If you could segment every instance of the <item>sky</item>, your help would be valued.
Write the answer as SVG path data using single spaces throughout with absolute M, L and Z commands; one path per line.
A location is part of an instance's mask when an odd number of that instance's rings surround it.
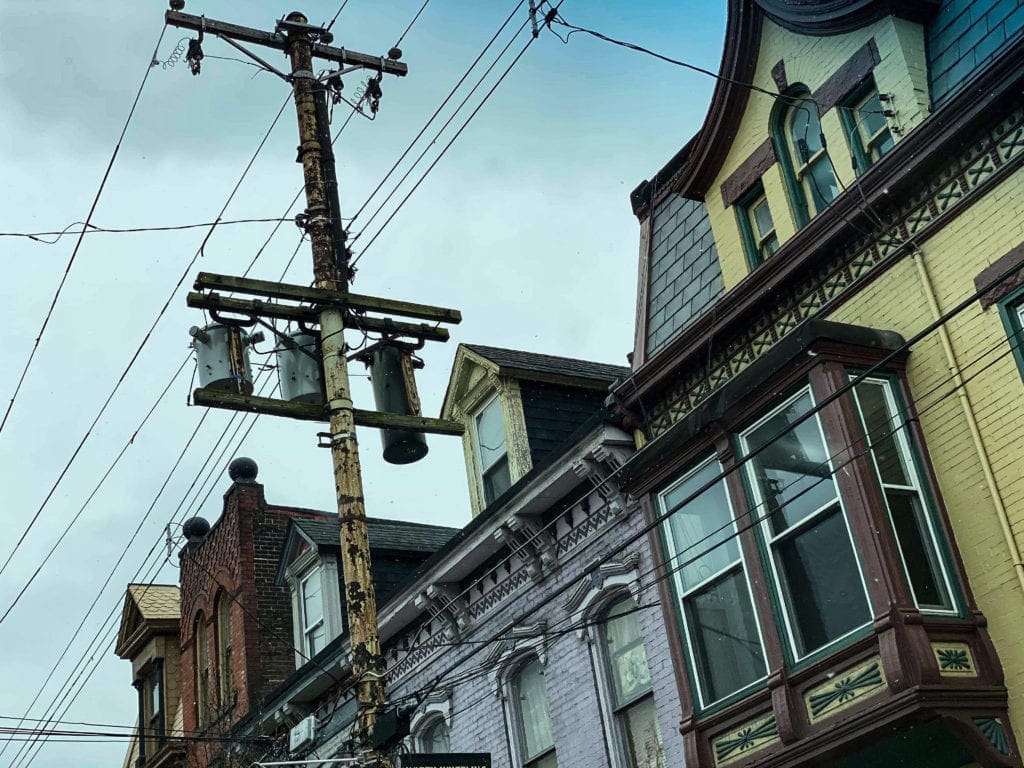
M 129 663 L 112 654 L 112 631 L 128 581 L 176 582 L 177 544 L 167 556 L 165 528 L 177 539 L 181 521 L 196 514 L 216 521 L 229 480 L 224 469 L 233 454 L 253 457 L 270 503 L 335 510 L 329 451 L 317 448 L 317 425 L 262 416 L 258 421 L 187 405 L 193 370 L 186 330 L 203 319 L 184 297 L 199 270 L 241 275 L 271 233 L 272 222 L 219 226 L 191 267 L 207 229 L 86 235 L 81 244 L 0 439 L 4 534 L 0 548 L 0 616 L 17 600 L 0 627 L 0 728 L 56 711 L 61 720 L 123 725 L 134 724 L 137 704 Z M 622 364 L 632 346 L 639 230 L 627 194 L 666 162 L 701 125 L 714 83 L 706 77 L 577 33 L 565 44 L 545 30 L 377 238 L 375 233 L 527 40 L 526 30 L 436 143 L 429 141 L 526 17 L 525 4 L 453 101 L 350 227 L 359 266 L 354 291 L 461 309 L 464 318 L 447 344 L 429 343 L 417 381 L 426 415 L 438 415 L 457 343 L 478 343 Z M 166 4 L 149 0 L 115 4 L 6 0 L 0 34 L 0 150 L 5 184 L 0 233 L 57 231 L 86 217 L 160 33 Z M 101 228 L 138 228 L 209 222 L 216 217 L 290 91 L 276 75 L 214 56 L 239 57 L 226 43 L 208 36 L 201 76 L 192 77 L 186 65 L 153 66 L 91 221 Z M 410 75 L 385 80 L 377 119 L 353 118 L 336 145 L 343 217 L 355 214 L 514 7 L 514 2 L 432 0 L 401 44 Z M 378 435 L 359 430 L 368 515 L 459 527 L 469 521 L 467 481 L 459 439 L 431 435 L 426 459 L 401 468 L 383 463 Z M 713 70 L 719 66 L 725 2 L 566 2 L 560 8 L 566 20 Z M 6 357 L 0 371 L 0 407 L 7 408 L 77 240 L 68 234 L 51 245 L 24 238 L 0 237 L 6 280 L 0 282 Z M 294 112 L 288 104 L 222 218 L 282 218 L 301 183 Z M 387 52 L 423 3 L 419 0 L 349 0 L 333 28 L 335 45 L 374 54 Z M 189 0 L 185 11 L 269 31 L 294 6 L 223 0 Z M 126 743 L 117 740 L 84 744 L 46 743 L 33 760 L 36 767 L 121 765 Z M 299 230 L 286 221 L 258 257 L 249 276 L 278 281 L 295 251 Z M 285 279 L 303 285 L 312 279 L 308 245 L 301 247 Z M 302 9 L 313 23 L 328 22 L 341 0 L 310 0 Z M 373 407 L 365 371 L 351 367 L 356 407 Z M 0 766 L 28 764 L 19 743 L 0 739 Z M 155 58 L 165 62 L 186 31 L 168 28 Z M 373 220 L 386 195 L 425 147 L 426 157 Z M 347 74 L 345 95 L 356 94 L 365 74 Z M 284 70 L 283 55 L 264 49 L 257 52 Z M 342 103 L 334 110 L 334 131 L 349 113 Z M 253 355 L 255 367 L 273 357 Z

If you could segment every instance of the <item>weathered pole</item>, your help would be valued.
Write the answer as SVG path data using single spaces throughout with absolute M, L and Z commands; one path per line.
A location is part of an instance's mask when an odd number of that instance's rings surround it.
M 342 309 L 325 306 L 319 314 L 324 382 L 329 415 L 331 446 L 340 528 L 340 541 L 352 660 L 356 679 L 358 739 L 364 744 L 371 733 L 378 713 L 385 703 L 384 665 L 381 653 L 359 458 L 346 358 Z M 318 121 L 317 98 L 324 98 L 322 89 L 313 72 L 311 39 L 306 32 L 291 30 L 288 34 L 287 52 L 290 57 L 300 142 L 299 153 L 304 173 L 307 210 L 307 231 L 311 241 L 316 288 L 347 292 L 347 251 L 343 242 L 336 242 L 332 234 L 331 199 L 324 167 L 324 149 L 321 144 L 322 128 Z M 286 20 L 303 24 L 308 22 L 302 13 L 292 12 Z

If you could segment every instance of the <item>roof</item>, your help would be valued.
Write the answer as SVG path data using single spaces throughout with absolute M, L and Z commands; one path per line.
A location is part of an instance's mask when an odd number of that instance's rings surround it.
M 448 542 L 461 529 L 448 527 L 376 518 L 367 518 L 370 545 L 372 549 L 432 553 Z M 318 547 L 339 547 L 340 525 L 337 517 L 325 517 L 317 520 L 295 519 L 293 523 L 304 535 Z
M 180 591 L 178 585 L 136 584 L 128 584 L 128 591 L 145 620 L 174 619 L 180 619 Z
M 472 344 L 463 344 L 465 348 L 496 364 L 499 368 L 575 377 L 610 382 L 628 377 L 631 371 L 629 367 L 594 362 L 571 358 Z

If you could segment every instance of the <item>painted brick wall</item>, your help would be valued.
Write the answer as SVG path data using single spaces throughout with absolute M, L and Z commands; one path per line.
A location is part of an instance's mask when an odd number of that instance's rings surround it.
M 546 643 L 547 662 L 545 670 L 557 759 L 562 768 L 605 768 L 611 764 L 603 735 L 605 725 L 595 676 L 604 672 L 595 665 L 588 639 L 576 631 L 558 634 L 557 630 L 573 623 L 562 595 L 529 615 L 520 625 L 543 621 L 556 632 Z M 581 541 L 560 558 L 567 565 L 529 583 L 468 628 L 460 646 L 445 648 L 419 668 L 394 681 L 389 690 L 392 699 L 422 687 L 454 660 L 475 647 L 475 643 L 508 628 L 521 612 L 545 599 L 557 589 L 581 579 L 584 565 L 602 556 L 618 561 L 636 552 L 639 557 L 640 590 L 639 604 L 656 604 L 660 597 L 650 575 L 651 557 L 646 539 L 625 549 L 620 543 L 643 525 L 641 509 L 633 504 L 620 516 Z M 497 693 L 494 664 L 484 663 L 489 649 L 481 650 L 458 671 L 474 673 L 472 678 L 450 687 L 451 739 L 453 751 L 491 751 L 494 768 L 512 768 L 503 700 Z M 683 765 L 683 744 L 678 732 L 681 707 L 659 604 L 640 611 L 664 754 L 664 766 Z M 584 525 L 581 510 L 589 507 L 589 514 L 601 515 L 607 507 L 597 494 L 590 495 L 585 503 L 572 508 L 576 525 Z
M 934 19 L 928 25 L 927 38 L 933 103 L 938 105 L 971 79 L 972 75 L 1024 35 L 1024 0 L 944 0 Z

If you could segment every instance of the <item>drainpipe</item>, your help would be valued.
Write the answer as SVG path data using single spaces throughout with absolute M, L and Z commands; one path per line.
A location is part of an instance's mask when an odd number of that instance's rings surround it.
M 1012 531 L 1008 515 L 992 469 L 991 462 L 981 436 L 975 417 L 974 412 L 946 326 L 942 324 L 937 329 L 940 341 L 967 423 L 972 442 L 979 459 L 983 473 L 1014 568 L 1022 592 L 1024 592 L 1024 562 Z M 935 320 L 941 319 L 941 313 L 924 259 L 924 254 L 918 247 L 911 246 L 911 255 L 915 265 L 930 309 Z

